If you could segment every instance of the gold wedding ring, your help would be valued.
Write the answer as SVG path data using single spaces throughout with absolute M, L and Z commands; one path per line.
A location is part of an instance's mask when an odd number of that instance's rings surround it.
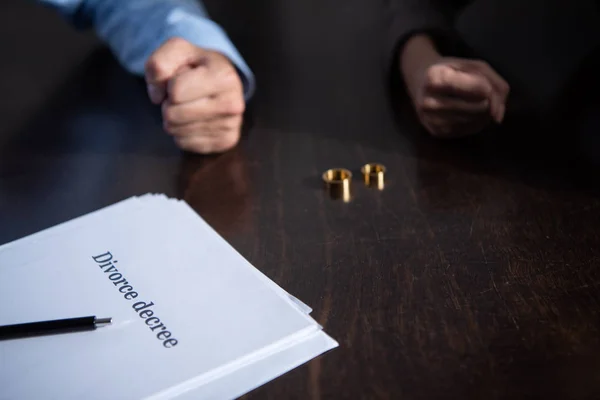
M 386 168 L 384 165 L 377 163 L 369 163 L 364 165 L 361 169 L 364 179 L 365 184 L 370 187 L 374 187 L 380 190 L 384 190 L 385 182 L 384 184 L 385 178 Z
M 330 196 L 335 199 L 341 199 L 345 202 L 349 202 L 351 198 L 351 193 L 350 189 L 352 174 L 349 170 L 342 168 L 335 168 L 327 170 L 323 173 L 322 178 L 325 184 L 325 186 Z

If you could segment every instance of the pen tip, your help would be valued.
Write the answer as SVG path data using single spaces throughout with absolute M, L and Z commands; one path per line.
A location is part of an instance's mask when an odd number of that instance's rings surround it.
M 98 325 L 104 325 L 111 324 L 112 322 L 112 318 L 98 318 L 95 320 L 95 324 Z

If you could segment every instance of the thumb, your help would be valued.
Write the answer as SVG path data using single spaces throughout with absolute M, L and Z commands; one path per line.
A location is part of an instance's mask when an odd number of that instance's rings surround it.
M 151 55 L 147 61 L 145 67 L 145 77 L 149 98 L 155 104 L 159 104 L 166 98 L 168 81 L 178 74 L 190 68 L 203 63 L 205 58 L 205 51 L 180 38 L 174 38 L 168 40 Z

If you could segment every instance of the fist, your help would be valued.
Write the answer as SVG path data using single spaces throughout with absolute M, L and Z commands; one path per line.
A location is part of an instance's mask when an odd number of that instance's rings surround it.
M 509 94 L 509 84 L 485 62 L 476 60 L 446 58 L 442 58 L 428 66 L 420 75 L 411 91 L 416 112 L 422 124 L 434 137 L 459 137 L 478 133 L 493 121 L 501 123 L 504 118 L 507 98 Z
M 154 104 L 162 104 L 162 114 L 164 130 L 172 136 L 179 147 L 186 151 L 203 154 L 223 152 L 235 146 L 239 140 L 245 105 L 242 83 L 235 68 L 227 58 L 218 52 L 205 50 L 179 38 L 174 38 L 167 41 L 149 57 L 145 67 L 145 76 L 149 97 Z

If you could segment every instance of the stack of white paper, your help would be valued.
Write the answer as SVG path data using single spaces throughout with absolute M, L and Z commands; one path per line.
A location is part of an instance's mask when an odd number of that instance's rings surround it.
M 94 331 L 0 341 L 0 399 L 215 399 L 235 398 L 300 365 L 337 345 L 309 315 L 311 309 L 287 293 L 252 266 L 183 202 L 160 195 L 146 195 L 133 198 L 0 247 L 0 325 L 93 315 L 113 318 L 113 324 Z

